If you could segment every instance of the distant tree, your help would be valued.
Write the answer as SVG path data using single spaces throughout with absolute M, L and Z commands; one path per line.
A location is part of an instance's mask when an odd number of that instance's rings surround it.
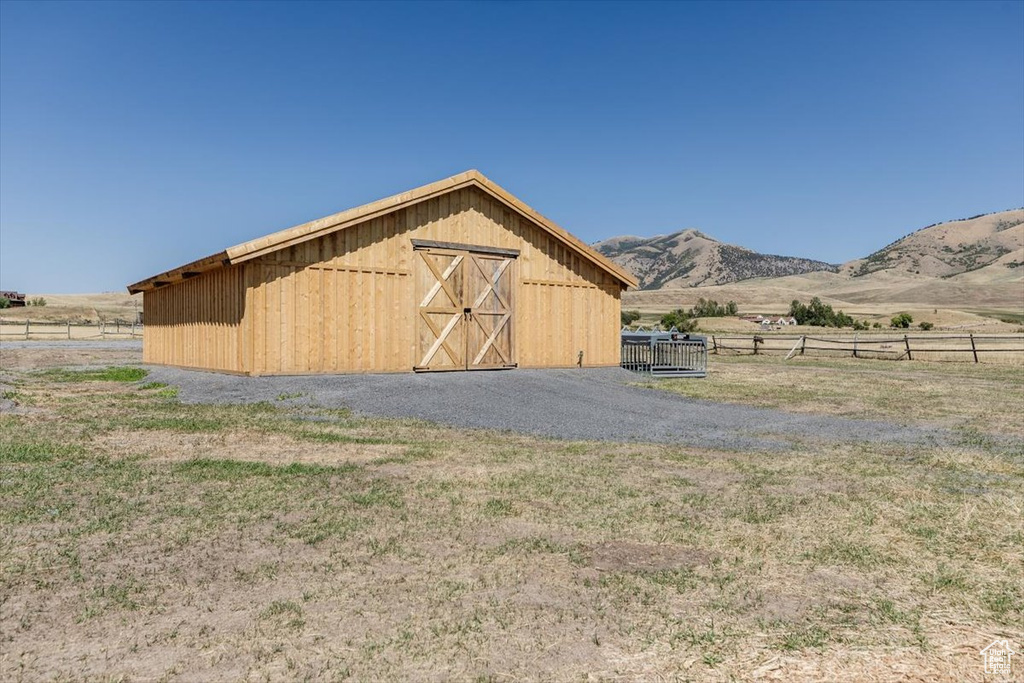
M 869 324 L 865 321 L 857 321 L 855 320 L 852 326 L 854 330 L 861 331 L 869 329 Z
M 663 329 L 668 330 L 674 328 L 681 332 L 692 332 L 697 329 L 698 323 L 696 319 L 692 317 L 689 312 L 682 309 L 678 309 L 661 316 L 660 325 Z
M 912 316 L 907 313 L 901 313 L 891 319 L 891 327 L 901 329 L 908 329 L 913 321 Z
M 10 301 L 8 298 L 4 297 L 0 297 L 0 309 L 5 309 L 10 307 Z
M 920 330 L 924 331 L 928 331 L 934 328 L 934 323 L 923 321 L 919 323 Z
M 809 318 L 809 312 L 807 306 L 798 300 L 794 299 L 791 304 L 789 311 L 789 316 L 795 319 L 798 324 L 805 324 Z
M 854 319 L 842 311 L 834 311 L 831 306 L 822 302 L 818 297 L 813 297 L 809 304 L 805 305 L 798 300 L 793 300 L 790 307 L 789 316 L 795 319 L 798 324 L 825 327 L 850 327 L 854 325 Z
M 633 310 L 629 311 L 622 311 L 620 315 L 622 325 L 627 326 L 640 319 L 641 315 L 638 310 Z
M 724 306 L 719 304 L 714 300 L 706 300 L 703 298 L 699 298 L 697 304 L 690 309 L 689 314 L 692 317 L 722 317 L 736 314 L 738 310 L 738 306 L 734 301 L 730 301 Z

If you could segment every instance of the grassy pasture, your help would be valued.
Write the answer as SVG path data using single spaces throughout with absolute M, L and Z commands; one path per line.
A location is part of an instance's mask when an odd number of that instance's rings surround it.
M 875 419 L 904 424 L 918 424 L 955 429 L 967 434 L 976 432 L 1006 434 L 1024 438 L 1024 365 L 947 363 L 920 361 L 877 361 L 847 358 L 796 357 L 785 362 L 777 356 L 740 356 L 720 355 L 711 357 L 708 378 L 698 382 L 686 379 L 662 379 L 639 383 L 644 386 L 669 391 L 693 398 L 777 408 L 795 412 Z
M 455 430 L 409 421 L 357 419 L 343 411 L 289 406 L 286 399 L 249 406 L 185 405 L 174 388 L 147 381 L 135 368 L 8 372 L 4 397 L 18 402 L 19 412 L 0 415 L 0 638 L 0 678 L 7 680 L 385 680 L 450 678 L 464 680 L 984 680 L 978 650 L 999 636 L 1024 645 L 1024 456 L 989 434 L 1014 433 L 1010 418 L 1021 405 L 1020 374 L 974 366 L 942 383 L 920 364 L 885 365 L 875 375 L 853 375 L 877 364 L 860 360 L 848 368 L 817 360 L 790 366 L 738 358 L 715 362 L 708 381 L 662 384 L 662 389 L 797 410 L 860 414 L 962 427 L 959 442 L 941 448 L 865 445 L 806 447 L 769 455 L 642 444 L 567 442 L 488 432 Z M 744 392 L 761 374 L 797 390 Z M 870 412 L 890 392 L 908 396 Z

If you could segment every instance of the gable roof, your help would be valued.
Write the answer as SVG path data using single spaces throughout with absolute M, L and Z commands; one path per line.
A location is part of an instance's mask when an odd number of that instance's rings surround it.
M 631 274 L 512 195 L 476 170 L 471 170 L 415 189 L 258 238 L 143 280 L 128 286 L 128 291 L 133 294 L 150 290 L 226 266 L 244 262 L 284 248 L 338 231 L 448 192 L 468 187 L 475 187 L 501 202 L 535 224 L 615 278 L 625 286 L 637 287 L 637 280 Z

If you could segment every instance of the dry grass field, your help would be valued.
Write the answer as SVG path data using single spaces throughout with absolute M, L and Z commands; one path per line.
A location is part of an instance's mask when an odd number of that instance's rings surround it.
M 4 309 L 0 317 L 5 321 L 14 321 L 23 322 L 26 318 L 33 321 L 51 321 L 85 323 L 120 320 L 130 321 L 136 319 L 136 312 L 142 310 L 142 295 L 130 295 L 126 292 L 106 292 L 90 294 L 27 294 L 29 300 L 41 297 L 46 300 L 46 306 L 31 306 Z
M 1018 423 L 1024 386 L 1019 368 L 820 361 L 783 365 L 777 359 L 713 358 L 709 380 L 659 383 L 659 388 L 705 398 L 947 426 L 955 433 L 943 446 L 805 444 L 787 453 L 758 454 L 635 443 L 569 442 L 400 421 L 362 419 L 328 408 L 288 407 L 288 396 L 253 406 L 183 405 L 174 387 L 150 383 L 142 369 L 129 365 L 100 370 L 51 367 L 98 362 L 69 353 L 49 360 L 0 352 L 4 399 L 17 405 L 0 416 L 0 638 L 0 677 L 4 680 L 768 680 L 983 681 L 979 650 L 998 637 L 1024 646 L 1024 464 Z
M 1024 363 L 1006 364 L 940 363 L 924 361 L 876 361 L 859 359 L 796 357 L 786 362 L 777 356 L 711 356 L 708 378 L 700 382 L 684 379 L 661 379 L 640 383 L 644 386 L 669 391 L 693 398 L 782 409 L 797 413 L 825 414 L 952 429 L 963 433 L 1000 434 L 1024 439 Z
M 622 301 L 623 310 L 639 310 L 647 321 L 655 321 L 665 312 L 679 308 L 689 309 L 700 298 L 722 302 L 737 301 L 741 315 L 786 315 L 793 299 L 806 303 L 815 297 L 857 319 L 888 326 L 890 318 L 898 313 L 907 312 L 913 316 L 915 326 L 922 321 L 932 322 L 936 329 L 996 333 L 1019 331 L 1024 323 L 1024 280 L 1018 276 L 1012 281 L 963 283 L 957 280 L 915 276 L 897 276 L 882 272 L 852 280 L 834 273 L 815 273 L 767 279 L 752 279 L 720 286 L 653 290 L 632 290 L 624 293 Z M 702 329 L 713 331 L 755 331 L 757 326 L 734 318 L 715 318 L 702 320 Z

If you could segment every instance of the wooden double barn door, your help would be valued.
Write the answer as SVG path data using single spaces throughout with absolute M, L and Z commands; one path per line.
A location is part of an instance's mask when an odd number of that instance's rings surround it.
M 516 367 L 513 329 L 514 321 L 515 261 L 517 252 L 464 245 L 414 242 L 414 250 L 417 291 L 416 329 L 418 349 L 416 371 L 466 370 L 507 368 Z

